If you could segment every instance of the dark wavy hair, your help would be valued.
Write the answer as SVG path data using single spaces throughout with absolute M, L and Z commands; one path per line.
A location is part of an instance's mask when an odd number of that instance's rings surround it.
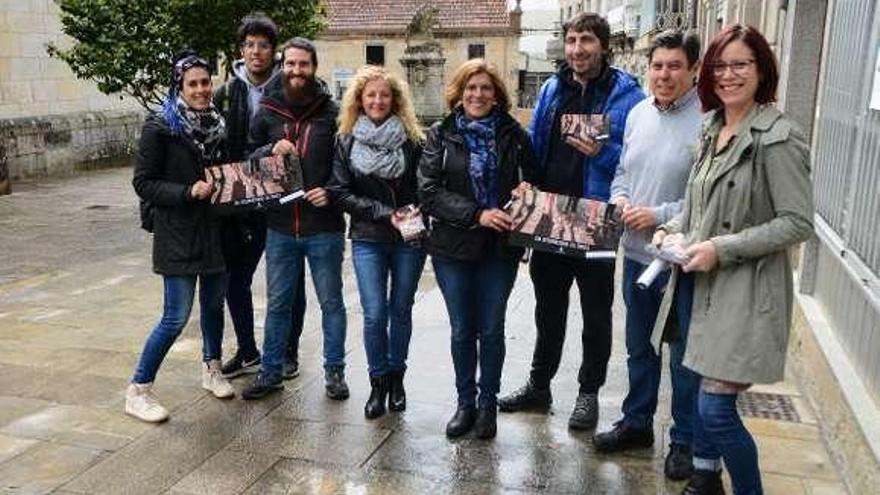
M 261 36 L 266 37 L 273 49 L 277 46 L 278 29 L 275 23 L 267 16 L 261 12 L 255 12 L 243 18 L 237 32 L 237 35 L 239 44 L 243 44 L 247 36 Z
M 724 105 L 715 93 L 715 78 L 713 69 L 724 49 L 731 43 L 738 40 L 743 42 L 752 51 L 758 72 L 759 84 L 754 98 L 757 103 L 764 104 L 776 101 L 776 94 L 779 77 L 779 73 L 775 56 L 766 39 L 756 28 L 739 24 L 734 24 L 724 28 L 715 36 L 707 47 L 700 73 L 697 87 L 703 110 L 708 111 L 720 108 Z

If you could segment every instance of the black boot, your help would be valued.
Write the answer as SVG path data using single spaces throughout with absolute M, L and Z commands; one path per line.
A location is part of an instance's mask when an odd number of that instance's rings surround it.
M 388 376 L 384 375 L 370 377 L 371 389 L 370 397 L 364 407 L 364 413 L 366 418 L 371 419 L 378 418 L 386 413 L 385 402 L 388 391 Z
M 480 439 L 491 439 L 495 437 L 497 432 L 497 409 L 493 407 L 488 409 L 484 408 L 479 409 L 474 429 L 475 431 L 475 436 Z
M 389 375 L 389 387 L 388 406 L 391 411 L 404 411 L 406 408 L 406 394 L 403 383 L 405 371 L 401 370 L 393 373 Z
M 446 433 L 447 437 L 458 437 L 463 435 L 470 431 L 476 421 L 477 413 L 476 408 L 470 407 L 460 407 L 448 423 L 446 427 Z

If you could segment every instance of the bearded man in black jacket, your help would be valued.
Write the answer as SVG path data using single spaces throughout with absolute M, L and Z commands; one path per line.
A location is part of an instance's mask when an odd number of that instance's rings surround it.
M 314 43 L 302 38 L 293 38 L 282 47 L 281 92 L 271 92 L 263 98 L 250 130 L 250 141 L 256 147 L 252 159 L 273 155 L 296 154 L 302 166 L 305 195 L 301 200 L 271 207 L 267 213 L 268 228 L 266 246 L 268 297 L 262 368 L 254 382 L 241 393 L 244 399 L 256 399 L 283 388 L 281 384 L 284 354 L 290 334 L 290 315 L 292 303 L 298 292 L 295 282 L 307 259 L 321 308 L 326 392 L 330 398 L 340 400 L 348 399 L 349 391 L 344 376 L 346 312 L 343 300 L 341 268 L 344 248 L 344 221 L 340 210 L 331 206 L 328 192 L 324 187 L 331 175 L 334 139 L 338 109 L 323 85 L 316 77 L 317 57 Z

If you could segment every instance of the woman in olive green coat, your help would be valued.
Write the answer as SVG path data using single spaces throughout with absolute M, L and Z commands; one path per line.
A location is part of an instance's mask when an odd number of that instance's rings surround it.
M 689 245 L 686 251 L 689 261 L 681 270 L 696 273 L 691 322 L 683 364 L 703 376 L 694 423 L 694 473 L 682 494 L 722 493 L 719 460 L 724 458 L 736 494 L 762 493 L 755 443 L 736 413 L 736 396 L 754 383 L 769 383 L 782 380 L 793 305 L 793 284 L 788 249 L 811 236 L 813 211 L 808 147 L 802 134 L 787 117 L 773 106 L 778 76 L 775 59 L 764 37 L 753 28 L 737 25 L 724 28 L 708 46 L 700 76 L 699 91 L 704 110 L 711 111 L 704 129 L 701 150 L 689 179 L 683 212 L 656 231 L 654 244 L 682 241 Z M 668 312 L 668 301 L 664 301 L 655 333 L 657 342 Z M 676 277 L 671 277 L 667 297 L 670 301 Z

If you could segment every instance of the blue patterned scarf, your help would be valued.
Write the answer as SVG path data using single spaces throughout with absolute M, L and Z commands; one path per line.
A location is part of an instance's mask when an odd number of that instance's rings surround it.
M 462 110 L 458 108 L 455 120 L 457 128 L 464 138 L 470 154 L 469 169 L 470 180 L 476 201 L 481 208 L 498 208 L 498 164 L 495 137 L 499 116 L 496 110 L 483 119 L 469 119 Z

